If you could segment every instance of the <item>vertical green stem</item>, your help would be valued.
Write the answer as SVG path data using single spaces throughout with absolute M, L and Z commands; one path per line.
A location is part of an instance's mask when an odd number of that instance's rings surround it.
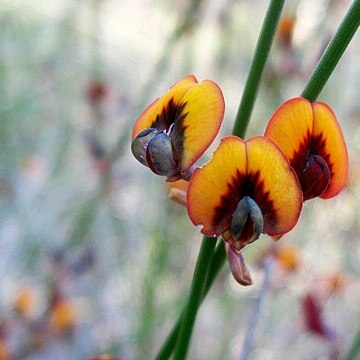
M 249 73 L 241 100 L 236 117 L 233 130 L 233 134 L 238 136 L 243 137 L 246 131 L 250 118 L 255 102 L 261 78 L 270 50 L 277 27 L 278 22 L 282 11 L 285 0 L 271 0 L 269 5 L 256 47 L 254 56 L 251 65 Z
M 185 359 L 190 342 L 190 340 L 198 309 L 201 302 L 201 299 L 205 285 L 205 283 L 211 261 L 209 261 L 213 253 L 216 242 L 216 238 L 204 236 L 195 269 L 188 301 L 181 323 L 178 338 L 175 349 L 174 356 L 174 360 L 180 360 Z
M 352 4 L 337 31 L 329 44 L 311 76 L 306 86 L 301 95 L 303 97 L 312 102 L 316 100 L 329 78 L 349 44 L 360 24 L 360 0 L 355 0 Z
M 210 289 L 214 280 L 221 269 L 224 263 L 226 258 L 224 242 L 221 239 L 215 250 L 212 258 L 205 285 L 203 293 L 201 297 L 201 301 L 200 303 L 204 300 Z M 161 348 L 157 356 L 156 355 L 156 360 L 167 360 L 170 356 L 175 346 L 177 338 L 180 328 L 182 318 L 184 314 L 185 309 L 184 309 L 177 320 L 165 342 Z
M 348 360 L 354 360 L 358 359 L 358 356 L 360 352 L 360 330 L 359 330 L 355 337 L 355 338 L 347 355 L 345 359 Z

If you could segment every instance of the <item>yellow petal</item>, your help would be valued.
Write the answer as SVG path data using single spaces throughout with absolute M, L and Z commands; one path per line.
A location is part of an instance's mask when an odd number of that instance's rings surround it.
M 302 172 L 306 163 L 313 125 L 313 113 L 311 103 L 305 99 L 301 98 L 295 98 L 289 100 L 280 106 L 274 113 L 269 122 L 265 131 L 265 136 L 268 137 L 277 144 L 289 160 L 291 165 L 298 174 Z
M 212 159 L 203 167 L 195 170 L 188 188 L 187 197 L 187 208 L 189 216 L 194 225 L 203 225 L 201 232 L 206 235 L 211 236 L 217 236 L 223 233 L 229 226 L 232 214 L 235 209 L 242 194 L 239 193 L 241 181 L 245 177 L 246 169 L 246 153 L 245 142 L 239 138 L 234 136 L 223 138 L 218 148 L 214 153 Z
M 192 166 L 194 163 L 205 151 L 213 141 L 217 134 L 222 123 L 224 112 L 224 99 L 220 88 L 212 81 L 205 80 L 191 88 L 182 98 L 180 106 L 183 105 L 182 116 L 179 116 L 175 122 L 173 132 L 171 135 L 175 153 L 180 162 L 180 170 L 185 171 Z
M 192 75 L 188 75 L 173 85 L 167 93 L 160 98 L 156 100 L 147 107 L 137 120 L 134 126 L 132 134 L 132 140 L 143 130 L 153 127 L 158 115 L 160 115 L 168 105 L 171 100 L 175 105 L 179 103 L 183 97 L 186 92 L 193 86 L 197 84 L 196 78 Z
M 252 194 L 249 194 L 260 208 L 264 219 L 264 228 L 263 232 L 273 236 L 281 235 L 291 230 L 297 222 L 302 208 L 302 195 L 299 183 L 296 175 L 293 169 L 289 165 L 288 161 L 284 155 L 272 141 L 264 137 L 256 137 L 246 141 L 247 157 L 247 175 L 251 180 Z

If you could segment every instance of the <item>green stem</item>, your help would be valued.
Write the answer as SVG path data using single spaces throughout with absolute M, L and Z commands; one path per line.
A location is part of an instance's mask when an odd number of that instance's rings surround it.
M 360 24 L 360 0 L 355 0 L 352 4 L 337 31 L 331 41 L 328 45 L 323 55 L 312 74 L 306 86 L 301 95 L 303 97 L 312 102 L 316 100 L 342 56 Z
M 233 130 L 233 134 L 243 138 L 246 131 L 250 118 L 255 102 L 261 78 L 270 50 L 277 27 L 278 22 L 282 11 L 285 0 L 271 0 L 269 5 L 256 47 L 254 56 L 251 65 L 249 73 L 241 100 L 236 117 Z
M 359 357 L 357 357 L 360 352 L 360 330 L 359 330 L 355 337 L 355 338 L 349 351 L 349 352 L 346 357 L 346 360 L 355 360 Z
M 195 268 L 189 297 L 187 305 L 185 309 L 184 315 L 182 318 L 174 354 L 174 360 L 181 360 L 185 359 L 190 342 L 190 340 L 196 317 L 199 306 L 201 302 L 201 298 L 205 287 L 205 283 L 209 268 L 211 263 L 210 258 L 213 254 L 216 242 L 216 238 L 204 236 Z
M 221 269 L 225 261 L 226 257 L 224 244 L 224 240 L 220 240 L 214 252 L 213 256 L 211 260 L 211 265 L 209 269 L 203 293 L 202 294 L 199 306 L 207 295 L 211 287 L 214 280 Z M 155 360 L 167 360 L 170 356 L 175 346 L 181 323 L 181 320 L 184 315 L 185 309 L 184 309 L 177 320 L 166 340 L 159 352 Z

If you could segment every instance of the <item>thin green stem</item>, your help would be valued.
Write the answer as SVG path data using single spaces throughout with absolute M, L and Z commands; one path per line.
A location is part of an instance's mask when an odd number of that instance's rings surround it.
M 358 356 L 360 352 L 360 330 L 359 330 L 355 337 L 355 338 L 348 353 L 346 357 L 346 360 L 354 360 L 358 359 Z
M 214 280 L 221 269 L 225 261 L 226 257 L 224 244 L 224 240 L 220 240 L 215 250 L 212 258 L 205 285 L 201 298 L 199 306 L 207 295 L 211 287 Z M 185 309 L 184 309 L 177 320 L 166 340 L 159 352 L 155 360 L 167 360 L 170 356 L 175 346 L 181 323 L 181 320 L 184 315 Z
M 312 102 L 316 100 L 329 78 L 349 44 L 360 24 L 360 0 L 355 0 L 352 4 L 331 41 L 328 45 L 323 55 L 312 74 L 306 86 L 301 95 L 303 97 Z
M 245 86 L 236 117 L 233 130 L 233 134 L 243 138 L 246 131 L 250 118 L 255 102 L 261 78 L 270 50 L 277 27 L 278 22 L 282 11 L 285 0 L 271 0 L 269 5 L 256 47 L 254 56 L 251 65 L 248 77 Z
M 185 309 L 184 315 L 182 318 L 178 337 L 174 354 L 174 360 L 181 360 L 185 359 L 190 342 L 190 340 L 199 306 L 201 302 L 202 295 L 205 287 L 205 283 L 210 265 L 210 258 L 213 254 L 216 242 L 216 238 L 204 236 L 195 268 L 189 297 L 187 305 Z

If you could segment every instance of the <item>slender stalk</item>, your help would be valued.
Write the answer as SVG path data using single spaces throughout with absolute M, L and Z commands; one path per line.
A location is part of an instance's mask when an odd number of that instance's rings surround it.
M 190 340 L 198 309 L 201 302 L 202 295 L 205 287 L 205 283 L 210 264 L 210 258 L 213 254 L 214 249 L 216 242 L 216 238 L 204 236 L 195 268 L 188 302 L 184 312 L 184 316 L 182 318 L 178 337 L 174 354 L 174 360 L 180 360 L 185 359 L 190 342 Z
M 265 18 L 259 37 L 256 47 L 254 56 L 251 65 L 249 73 L 237 113 L 233 130 L 233 134 L 238 136 L 243 137 L 246 131 L 250 118 L 255 102 L 261 78 L 270 50 L 277 27 L 278 22 L 282 11 L 285 0 L 271 0 L 266 13 Z
M 257 326 L 261 311 L 270 283 L 271 272 L 273 265 L 273 259 L 271 256 L 266 259 L 265 263 L 264 276 L 263 282 L 258 295 L 253 305 L 252 313 L 251 314 L 245 337 L 244 343 L 241 354 L 240 360 L 247 360 L 252 348 L 256 327 Z
M 329 78 L 349 44 L 360 24 L 360 0 L 355 0 L 352 4 L 331 41 L 327 47 L 323 55 L 312 74 L 306 86 L 301 95 L 303 97 L 312 102 L 316 100 Z
M 225 261 L 226 257 L 224 244 L 223 240 L 220 240 L 214 252 L 213 256 L 211 260 L 211 265 L 209 269 L 203 293 L 200 302 L 199 306 L 207 295 L 211 287 L 214 280 L 221 269 Z M 177 320 L 161 349 L 156 357 L 156 360 L 165 360 L 169 358 L 175 346 L 179 330 L 180 330 L 181 320 L 184 315 L 185 309 L 184 309 Z
M 346 360 L 354 360 L 358 359 L 358 356 L 360 352 L 360 330 L 359 330 L 355 337 L 355 338 L 348 353 L 346 357 Z

